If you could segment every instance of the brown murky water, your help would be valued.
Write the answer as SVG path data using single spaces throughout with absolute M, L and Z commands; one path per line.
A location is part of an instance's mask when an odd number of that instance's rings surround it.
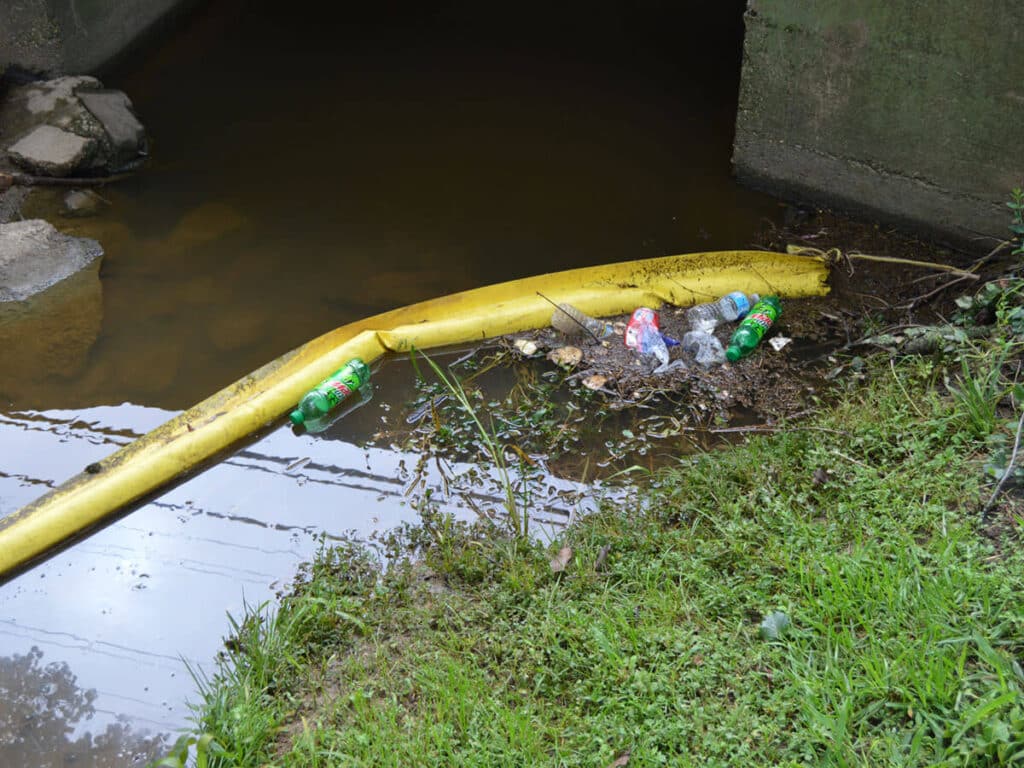
M 65 231 L 98 239 L 107 251 L 98 279 L 52 309 L 65 333 L 22 334 L 12 341 L 0 370 L 0 514 L 7 514 L 129 439 L 316 334 L 364 315 L 444 293 L 536 273 L 626 259 L 749 245 L 762 219 L 778 216 L 775 200 L 739 188 L 730 177 L 729 158 L 738 79 L 743 3 L 611 4 L 481 10 L 453 3 L 400 15 L 381 5 L 329 23 L 304 13 L 285 18 L 278 5 L 216 0 L 104 76 L 106 84 L 128 91 L 153 139 L 151 164 L 126 182 L 100 190 L 104 201 L 96 217 L 63 218 L 57 194 L 38 196 L 26 213 L 42 212 Z M 412 455 L 364 444 L 388 409 L 405 401 L 412 375 L 397 361 L 378 370 L 375 399 L 324 438 L 300 437 L 279 428 L 0 589 L 0 765 L 27 766 L 30 755 L 75 756 L 79 765 L 130 765 L 153 750 L 152 738 L 184 725 L 194 686 L 183 661 L 209 669 L 230 613 L 263 601 L 315 550 L 320 533 L 362 537 L 414 516 L 404 497 Z M 553 525 L 580 509 L 576 483 L 551 477 Z

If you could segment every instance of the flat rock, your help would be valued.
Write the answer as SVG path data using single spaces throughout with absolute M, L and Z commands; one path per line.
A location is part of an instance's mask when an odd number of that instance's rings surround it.
M 49 223 L 39 218 L 0 225 L 0 315 L 5 305 L 25 301 L 91 266 L 103 255 L 102 247 L 95 240 L 73 237 L 60 233 Z
M 60 109 L 63 105 L 73 103 L 76 91 L 81 87 L 98 88 L 102 85 L 96 78 L 88 76 L 66 76 L 50 80 L 36 82 L 22 87 L 21 91 L 25 102 L 25 107 L 30 113 L 38 115 L 48 115 Z
M 110 139 L 114 154 L 113 161 L 114 166 L 122 166 L 137 158 L 145 141 L 145 130 L 133 111 L 131 101 L 122 91 L 104 89 L 102 90 L 82 90 L 77 93 L 78 98 L 88 111 L 99 120 Z
M 0 123 L 3 127 L 2 136 L 5 145 L 26 135 L 40 125 L 49 125 L 80 135 L 97 138 L 103 134 L 102 125 L 85 108 L 77 98 L 76 91 L 81 88 L 102 88 L 102 83 L 93 77 L 81 76 L 77 77 L 65 77 L 9 87 L 0 103 Z
M 96 149 L 96 139 L 80 136 L 50 125 L 40 125 L 7 149 L 12 160 L 20 166 L 38 174 L 54 176 L 67 176 L 86 163 Z
M 0 102 L 0 149 L 6 149 L 6 154 L 0 150 L 0 169 L 12 161 L 34 175 L 68 176 L 109 174 L 121 170 L 142 158 L 145 153 L 145 135 L 127 96 L 120 91 L 104 89 L 100 81 L 91 77 L 64 77 L 10 88 Z

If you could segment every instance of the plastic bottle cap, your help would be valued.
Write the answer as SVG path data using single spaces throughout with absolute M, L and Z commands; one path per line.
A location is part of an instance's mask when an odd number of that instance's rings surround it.
M 734 362 L 738 360 L 742 357 L 742 353 L 739 347 L 733 346 L 729 346 L 726 351 L 726 357 L 730 362 Z
M 296 410 L 291 413 L 289 417 L 292 423 L 297 426 L 302 426 L 305 421 L 304 415 L 301 410 Z

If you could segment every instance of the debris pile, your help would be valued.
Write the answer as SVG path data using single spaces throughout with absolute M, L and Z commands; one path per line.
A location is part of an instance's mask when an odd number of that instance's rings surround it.
M 635 315 L 596 319 L 600 326 L 612 329 L 607 335 L 573 331 L 556 317 L 553 327 L 506 337 L 503 343 L 525 359 L 545 357 L 554 365 L 571 372 L 565 379 L 570 386 L 582 386 L 605 395 L 608 408 L 617 409 L 640 406 L 661 395 L 676 396 L 703 421 L 710 418 L 727 417 L 736 409 L 754 411 L 769 418 L 790 414 L 815 391 L 821 373 L 814 373 L 844 339 L 831 313 L 821 311 L 819 299 L 787 300 L 785 313 L 754 352 L 736 361 L 697 361 L 700 350 L 678 342 L 694 332 L 691 308 L 665 306 L 656 313 L 657 330 L 666 342 L 668 360 L 627 347 L 627 330 Z M 737 325 L 728 321 L 698 331 L 712 338 L 721 350 L 727 347 Z

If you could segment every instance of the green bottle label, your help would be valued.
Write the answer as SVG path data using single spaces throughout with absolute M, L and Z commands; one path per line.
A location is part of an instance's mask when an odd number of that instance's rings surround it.
M 760 341 L 773 324 L 775 318 L 765 312 L 750 313 L 744 321 L 744 326 L 752 330 Z
M 356 359 L 347 364 L 321 385 L 323 393 L 326 398 L 331 409 L 362 387 L 366 379 L 360 373 L 366 369 L 361 360 Z
M 349 384 L 344 381 L 331 381 L 328 382 L 324 393 L 328 401 L 330 409 L 332 408 L 351 394 L 353 390 Z

